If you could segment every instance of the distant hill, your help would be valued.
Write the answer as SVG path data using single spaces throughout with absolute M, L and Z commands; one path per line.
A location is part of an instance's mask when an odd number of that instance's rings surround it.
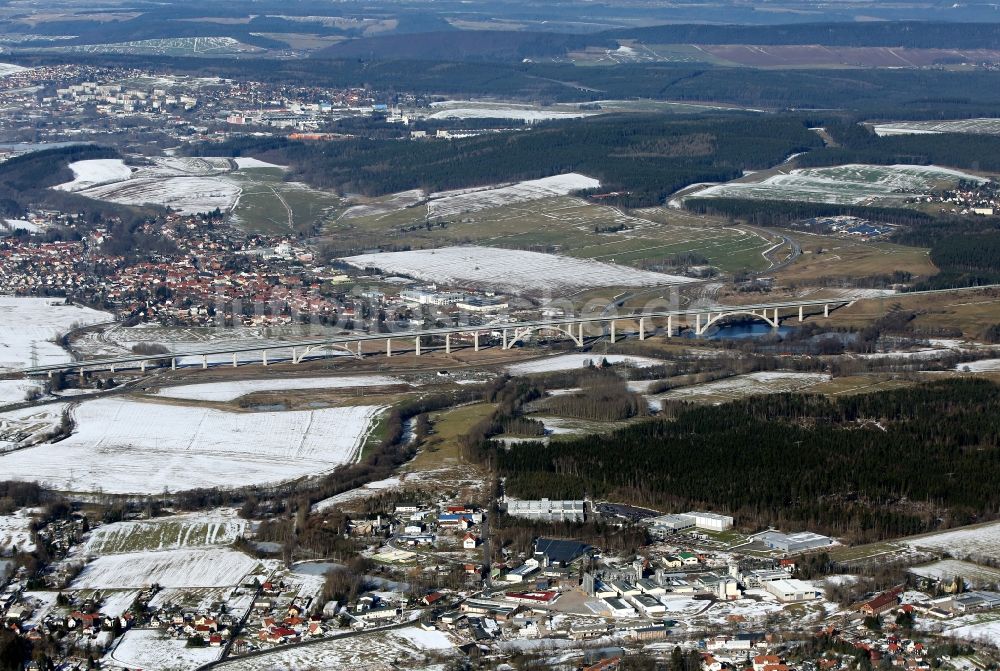
M 648 44 L 718 44 L 791 45 L 817 44 L 828 46 L 935 48 L 1000 49 L 1000 23 L 960 23 L 904 21 L 899 22 L 831 23 L 811 23 L 763 26 L 729 25 L 669 25 L 609 31 L 598 35 L 604 39 L 636 39 Z
M 356 39 L 340 43 L 316 52 L 315 57 L 326 58 L 407 59 L 428 60 L 480 60 L 503 61 L 562 56 L 570 49 L 597 46 L 617 47 L 617 41 L 609 37 L 511 31 L 464 31 L 452 30 L 425 33 L 395 34 Z

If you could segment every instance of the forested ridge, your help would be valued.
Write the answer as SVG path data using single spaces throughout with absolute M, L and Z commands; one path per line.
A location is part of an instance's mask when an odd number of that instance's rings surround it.
M 758 528 L 771 524 L 786 528 L 809 528 L 865 542 L 1000 516 L 1000 493 L 994 484 L 1000 480 L 1000 387 L 986 380 L 967 379 L 937 382 L 904 389 L 839 398 L 794 394 L 759 397 L 712 407 L 683 407 L 674 419 L 642 422 L 607 436 L 590 436 L 549 445 L 519 444 L 506 449 L 487 442 L 469 448 L 469 455 L 493 466 L 505 479 L 508 493 L 523 498 L 580 498 L 585 495 L 675 511 L 698 507 L 733 513 L 741 525 Z
M 789 154 L 818 147 L 822 141 L 795 117 L 726 116 L 694 118 L 665 115 L 609 115 L 581 121 L 550 123 L 522 133 L 479 136 L 445 142 L 402 142 L 359 138 L 327 143 L 299 143 L 266 139 L 262 141 L 247 140 L 203 145 L 196 151 L 210 155 L 262 154 L 292 165 L 294 177 L 319 187 L 374 196 L 418 188 L 429 192 L 543 177 L 575 171 L 600 179 L 605 191 L 629 191 L 618 203 L 633 207 L 660 203 L 674 191 L 695 182 L 728 180 L 741 176 L 744 170 L 767 168 L 785 159 Z
M 684 201 L 684 208 L 696 213 L 724 216 L 758 226 L 788 226 L 808 218 L 838 216 L 853 216 L 873 221 L 902 225 L 915 225 L 933 221 L 931 215 L 914 209 L 838 204 L 741 198 L 691 198 Z
M 955 23 L 916 21 L 892 21 L 888 22 L 848 23 L 809 23 L 763 26 L 745 25 L 669 25 L 621 29 L 598 34 L 601 38 L 610 37 L 637 39 L 654 44 L 691 44 L 812 45 L 866 47 L 994 49 L 1000 48 L 1000 23 Z
M 575 102 L 643 98 L 674 101 L 719 102 L 756 108 L 839 109 L 859 111 L 869 118 L 943 119 L 995 115 L 1000 99 L 1000 72 L 977 70 L 962 72 L 929 69 L 769 70 L 717 67 L 699 64 L 641 63 L 605 67 L 583 68 L 571 64 L 459 62 L 452 59 L 427 61 L 385 58 L 391 51 L 377 59 L 286 59 L 249 58 L 239 59 L 74 53 L 74 61 L 82 66 L 129 67 L 157 72 L 261 81 L 296 86 L 336 87 L 367 86 L 379 92 L 384 101 L 393 102 L 396 92 L 413 92 L 423 95 L 481 95 L 547 102 Z M 18 53 L 4 57 L 8 61 L 27 66 L 43 66 L 64 62 L 64 54 Z

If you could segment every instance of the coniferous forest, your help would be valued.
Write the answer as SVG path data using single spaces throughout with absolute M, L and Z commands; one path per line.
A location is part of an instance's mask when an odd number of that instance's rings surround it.
M 712 407 L 682 406 L 675 419 L 642 422 L 607 436 L 590 436 L 549 445 L 519 444 L 506 449 L 486 441 L 470 448 L 470 455 L 492 465 L 506 480 L 507 493 L 522 498 L 558 498 L 602 497 L 675 512 L 697 507 L 734 514 L 738 525 L 807 528 L 865 542 L 997 517 L 1000 507 L 1000 386 L 985 380 L 968 379 L 931 383 L 905 389 L 833 399 L 818 396 L 790 394 L 754 398 Z

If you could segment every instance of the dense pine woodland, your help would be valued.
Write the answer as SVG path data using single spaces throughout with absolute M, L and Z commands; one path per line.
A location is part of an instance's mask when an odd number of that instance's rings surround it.
M 480 136 L 448 142 L 391 142 L 369 139 L 356 139 L 327 143 L 268 142 L 259 145 L 245 141 L 202 146 L 203 153 L 230 155 L 271 149 L 274 160 L 290 162 L 299 178 L 316 186 L 375 196 L 416 188 L 435 191 L 529 179 L 576 171 L 600 179 L 606 191 L 627 191 L 620 204 L 634 206 L 660 204 L 671 192 L 695 182 L 728 180 L 741 176 L 743 170 L 767 168 L 782 161 L 790 154 L 819 147 L 822 141 L 800 119 L 751 116 L 700 118 L 654 115 L 605 116 L 574 123 L 552 123 L 524 133 Z
M 732 513 L 740 524 L 758 529 L 771 524 L 790 529 L 807 528 L 864 542 L 997 517 L 1000 513 L 1000 386 L 984 380 L 969 379 L 938 382 L 899 390 L 839 398 L 794 394 L 760 397 L 713 407 L 684 407 L 674 419 L 642 422 L 608 436 L 590 436 L 549 445 L 521 444 L 506 448 L 485 441 L 469 449 L 470 455 L 496 468 L 506 479 L 507 493 L 524 498 L 578 498 L 588 495 L 673 511 L 696 507 Z

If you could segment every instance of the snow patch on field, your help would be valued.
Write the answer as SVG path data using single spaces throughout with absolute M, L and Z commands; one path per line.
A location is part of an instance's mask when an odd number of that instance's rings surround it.
M 70 182 L 59 185 L 57 189 L 73 192 L 80 191 L 97 185 L 129 179 L 132 174 L 132 168 L 125 165 L 122 159 L 89 159 L 70 163 L 69 166 L 75 178 Z
M 237 551 L 226 549 L 188 549 L 160 552 L 141 552 L 102 556 L 87 565 L 71 586 L 73 590 L 90 589 L 118 589 L 141 588 L 155 583 L 166 588 L 181 588 L 233 587 L 241 583 L 244 576 L 256 571 L 262 566 L 259 561 Z
M 312 510 L 316 512 L 322 512 L 334 508 L 342 504 L 375 496 L 389 489 L 395 489 L 401 486 L 403 480 L 399 477 L 394 476 L 382 480 L 370 482 L 362 486 L 320 501 L 313 505 Z
M 31 365 L 34 357 L 39 365 L 58 364 L 70 361 L 70 355 L 53 341 L 74 327 L 110 321 L 112 316 L 107 313 L 74 305 L 64 305 L 62 299 L 40 298 L 29 298 L 2 296 L 0 300 L 0 370 L 20 368 Z
M 0 414 L 0 454 L 13 450 L 33 445 L 51 437 L 57 432 L 62 421 L 64 413 L 68 406 L 63 403 L 55 403 L 24 408 L 19 410 L 10 411 Z
M 188 647 L 185 638 L 176 639 L 165 636 L 159 629 L 133 629 L 126 632 L 114 650 L 105 657 L 105 661 L 131 669 L 143 669 L 149 671 L 189 671 L 216 660 L 220 656 L 222 649 L 218 647 Z
M 388 273 L 409 275 L 421 280 L 444 284 L 495 289 L 499 291 L 522 293 L 550 292 L 556 294 L 594 287 L 613 286 L 657 286 L 679 284 L 694 281 L 689 278 L 634 269 L 630 267 L 543 253 L 497 248 L 475 247 L 447 247 L 438 249 L 377 253 L 348 257 L 342 260 L 358 268 L 376 267 Z
M 454 645 L 443 632 L 436 630 L 427 631 L 417 627 L 408 627 L 392 633 L 392 635 L 401 639 L 423 650 L 445 650 L 453 648 Z
M 976 118 L 972 119 L 933 121 L 912 121 L 877 124 L 873 126 L 874 132 L 880 136 L 919 134 L 957 133 L 991 135 L 1000 135 L 1000 119 L 994 118 Z
M 981 372 L 1000 372 L 1000 359 L 986 359 L 982 360 L 957 364 L 955 369 L 956 371 Z
M 22 552 L 31 552 L 35 550 L 35 545 L 32 540 L 31 529 L 32 517 L 29 510 L 23 509 L 8 515 L 0 515 L 0 556 L 4 556 L 12 553 L 15 547 Z
M 30 233 L 38 233 L 42 230 L 40 226 L 26 220 L 16 219 L 4 219 L 1 226 L 12 232 L 21 231 L 26 231 Z
M 0 63 L 0 77 L 5 77 L 26 70 L 27 68 L 18 65 L 7 63 Z
M 447 648 L 441 647 L 445 635 L 440 632 L 424 632 L 413 626 L 394 631 L 374 631 L 351 637 L 320 642 L 314 645 L 295 647 L 256 657 L 245 657 L 227 661 L 216 668 L 228 671 L 310 671 L 315 669 L 386 668 L 387 660 L 392 660 L 394 668 L 411 669 L 423 668 L 428 659 L 428 653 L 447 654 Z
M 1000 579 L 1000 570 L 982 566 L 969 562 L 952 559 L 944 559 L 924 565 L 909 568 L 908 572 L 938 581 L 950 581 L 959 576 L 973 586 L 980 588 L 995 585 Z
M 507 371 L 512 375 L 524 375 L 536 373 L 570 370 L 587 367 L 591 365 L 597 365 L 606 360 L 609 364 L 633 366 L 641 368 L 664 364 L 662 360 L 639 356 L 578 354 L 574 353 L 554 356 L 542 359 L 515 364 L 508 366 Z
M 263 161 L 250 157 L 236 157 L 234 160 L 238 167 L 238 169 L 269 169 L 273 168 L 282 169 L 287 169 L 287 166 L 283 166 Z
M 159 551 L 197 547 L 230 545 L 243 535 L 247 527 L 246 521 L 237 517 L 234 511 L 229 510 L 208 514 L 196 513 L 158 518 L 152 520 L 119 522 L 99 527 L 90 534 L 85 546 L 87 554 L 102 555 L 140 551 Z
M 689 197 L 694 198 L 716 197 L 815 202 L 841 204 L 867 204 L 873 202 L 897 202 L 911 197 L 924 195 L 937 185 L 944 183 L 953 184 L 962 179 L 979 182 L 986 181 L 976 176 L 955 170 L 935 166 L 905 165 L 879 166 L 856 164 L 850 164 L 827 168 L 810 168 L 793 170 L 786 174 L 774 175 L 761 182 L 732 182 L 707 188 Z
M 557 196 L 563 196 L 578 191 L 601 187 L 598 180 L 576 173 L 568 173 L 545 178 L 525 181 L 511 185 L 478 189 L 433 193 L 428 204 L 428 217 L 446 217 L 485 209 Z
M 335 389 L 400 385 L 405 383 L 399 379 L 380 375 L 352 376 L 338 377 L 249 380 L 186 385 L 165 388 L 157 392 L 159 396 L 179 399 L 203 401 L 228 402 L 249 394 L 259 392 L 318 389 Z
M 981 621 L 950 628 L 942 632 L 945 636 L 954 638 L 963 641 L 971 641 L 980 642 L 995 646 L 1000 645 L 1000 619 Z M 960 619 L 966 621 L 980 616 L 970 616 Z
M 183 214 L 195 214 L 219 209 L 225 211 L 232 209 L 242 192 L 238 182 L 228 175 L 235 170 L 261 168 L 281 167 L 252 158 L 194 157 L 152 157 L 146 165 L 128 166 L 120 159 L 101 159 L 72 162 L 70 167 L 74 174 L 74 180 L 55 187 L 56 189 L 79 193 L 91 198 L 128 205 L 140 205 L 153 204 L 171 208 Z
M 367 216 L 386 214 L 395 211 L 405 209 L 423 203 L 426 199 L 426 194 L 420 188 L 406 191 L 399 192 L 372 202 L 356 205 L 349 208 L 340 216 L 345 219 L 349 219 Z
M 919 538 L 907 539 L 902 542 L 914 549 L 925 549 L 948 552 L 952 556 L 959 557 L 980 555 L 993 557 L 1000 556 L 1000 522 L 966 528 L 957 529 Z
M 660 398 L 667 399 L 687 400 L 696 397 L 720 397 L 724 399 L 737 399 L 752 395 L 780 393 L 801 391 L 817 384 L 831 380 L 828 374 L 772 371 L 751 373 L 709 383 L 676 389 L 667 392 Z
M 44 388 L 41 383 L 31 380 L 11 379 L 13 380 L 0 380 L 0 406 L 20 403 L 25 401 L 29 393 L 39 392 Z
M 460 101 L 442 101 L 432 103 L 432 108 L 438 109 L 427 117 L 431 119 L 500 119 L 516 120 L 530 123 L 537 121 L 580 118 L 594 113 L 586 111 L 576 111 L 568 109 L 546 109 L 524 104 L 492 102 Z
M 354 459 L 381 406 L 352 406 L 306 411 L 246 413 L 224 412 L 208 408 L 167 405 L 112 398 L 84 402 L 75 412 L 77 430 L 68 438 L 56 443 L 22 449 L 0 457 L 0 469 L 11 479 L 43 482 L 58 490 L 157 494 L 166 489 L 174 491 L 205 487 L 232 487 L 279 482 L 323 473 Z

